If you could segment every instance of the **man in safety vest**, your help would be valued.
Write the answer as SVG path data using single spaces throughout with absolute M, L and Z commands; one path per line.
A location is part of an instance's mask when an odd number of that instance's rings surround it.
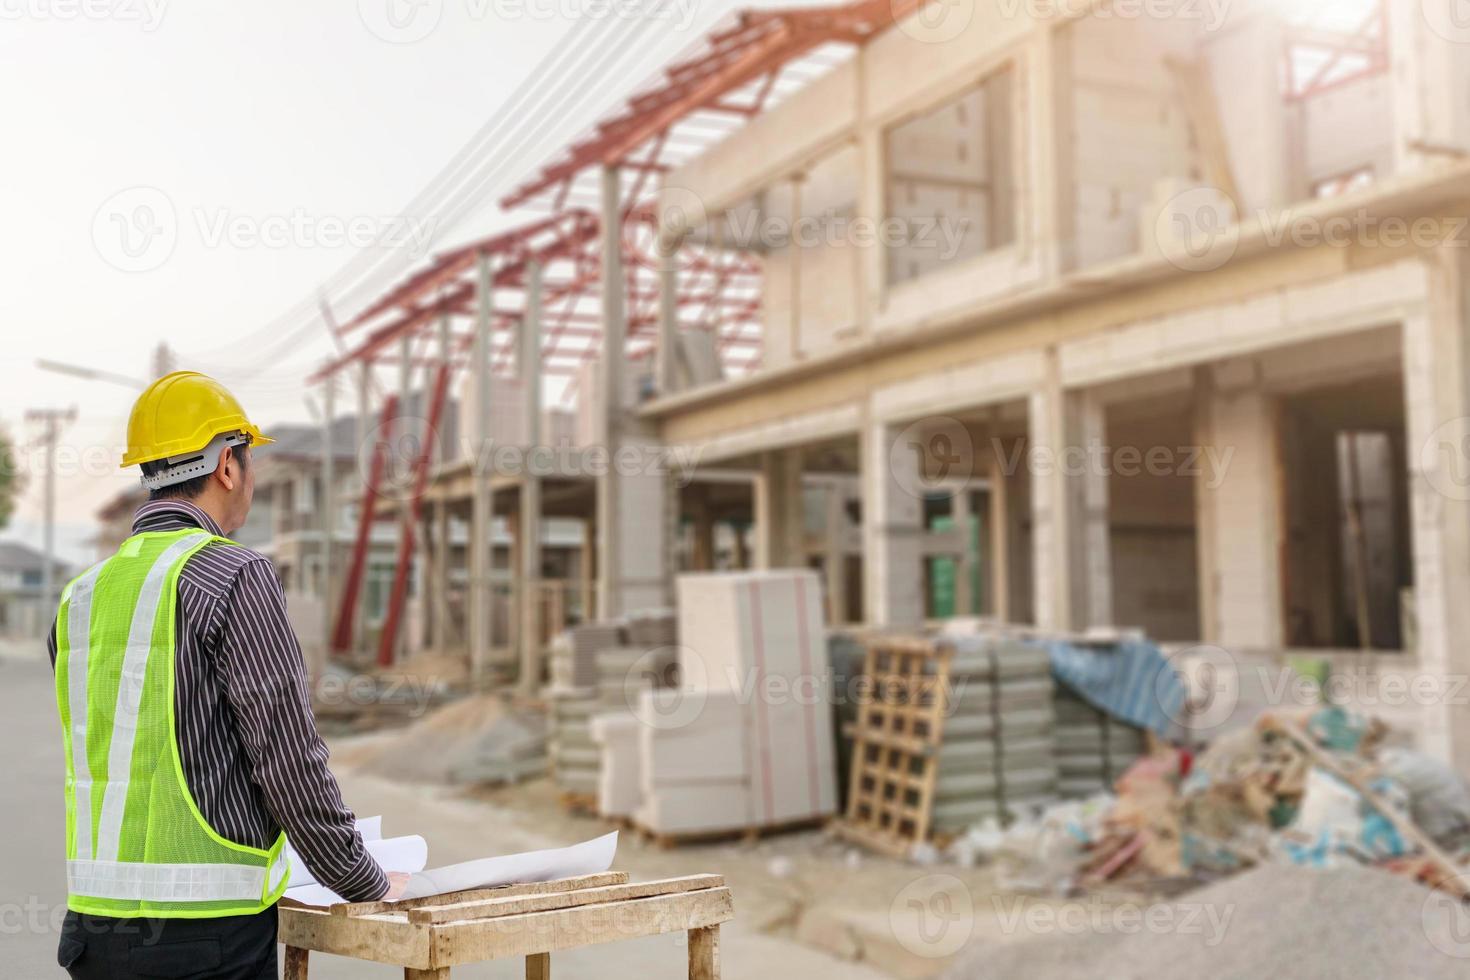
M 142 485 L 151 492 L 118 552 L 66 585 L 50 640 L 64 745 L 68 906 L 58 961 L 75 978 L 205 977 L 250 980 L 276 976 L 276 909 L 290 876 L 286 838 L 316 879 L 350 901 L 376 900 L 402 893 L 406 877 L 386 875 L 367 851 L 327 764 L 327 751 L 315 728 L 300 648 L 288 622 L 283 593 L 268 559 L 225 538 L 245 523 L 253 497 L 252 447 L 270 443 L 220 383 L 195 372 L 174 372 L 150 385 L 131 410 L 123 466 L 142 465 Z

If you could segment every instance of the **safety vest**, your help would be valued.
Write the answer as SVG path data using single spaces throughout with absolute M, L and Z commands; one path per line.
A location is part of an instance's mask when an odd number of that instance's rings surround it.
M 76 912 L 115 917 L 207 918 L 263 912 L 280 898 L 290 877 L 283 833 L 268 851 L 238 844 L 218 835 L 201 814 L 185 781 L 178 748 L 174 707 L 177 583 L 184 562 L 207 543 L 226 540 L 196 529 L 140 533 L 124 541 L 118 553 L 70 582 L 62 593 L 56 625 L 57 654 L 55 676 L 66 761 L 66 838 L 68 907 Z

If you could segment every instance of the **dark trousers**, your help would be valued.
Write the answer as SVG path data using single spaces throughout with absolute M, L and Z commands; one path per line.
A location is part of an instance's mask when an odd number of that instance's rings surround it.
M 197 919 L 109 918 L 67 911 L 58 950 L 58 962 L 74 980 L 143 980 L 147 978 L 189 978 L 193 980 L 274 980 L 277 976 L 277 913 L 275 907 L 257 915 Z

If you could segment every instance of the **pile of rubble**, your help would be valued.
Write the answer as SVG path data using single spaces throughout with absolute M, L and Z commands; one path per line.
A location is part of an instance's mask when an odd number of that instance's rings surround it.
M 1370 865 L 1460 894 L 1470 891 L 1470 791 L 1452 770 L 1420 752 L 1388 746 L 1384 725 L 1334 706 L 1294 713 L 1264 713 L 1252 727 L 1222 737 L 1198 755 L 1161 745 L 1128 769 L 1115 783 L 1115 793 L 1056 805 L 1003 830 L 996 824 L 979 825 L 953 843 L 950 854 L 962 863 L 995 858 L 1018 886 L 1066 891 L 1113 882 L 1141 884 L 1204 882 L 1270 863 L 1321 869 Z

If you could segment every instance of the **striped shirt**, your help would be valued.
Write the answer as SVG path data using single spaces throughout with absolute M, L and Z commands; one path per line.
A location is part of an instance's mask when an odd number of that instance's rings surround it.
M 315 726 L 302 653 L 287 618 L 284 594 L 269 559 L 245 547 L 215 541 L 188 558 L 178 579 L 175 717 L 184 777 L 201 813 L 215 831 L 232 842 L 259 848 L 270 848 L 282 829 L 315 878 L 349 902 L 377 900 L 389 889 L 386 875 L 368 853 L 328 765 L 328 751 Z M 220 536 L 218 524 L 199 507 L 180 499 L 147 502 L 136 512 L 132 533 L 199 528 Z M 54 624 L 48 643 L 54 668 L 56 643 Z

